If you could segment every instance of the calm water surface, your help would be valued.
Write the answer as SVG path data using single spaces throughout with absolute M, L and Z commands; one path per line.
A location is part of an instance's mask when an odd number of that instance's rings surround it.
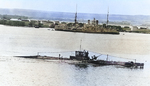
M 46 28 L 41 29 L 29 28 L 16 27 L 2 26 L 1 24 L 0 29 L 0 82 L 0 86 L 149 86 L 150 82 L 149 80 L 150 78 L 150 35 L 142 34 L 121 33 L 120 35 L 93 34 L 79 33 L 74 33 L 54 31 L 47 30 Z M 25 55 L 37 55 L 38 51 L 42 55 L 54 55 L 58 56 L 61 51 L 61 55 L 67 57 L 74 54 L 72 51 L 79 50 L 81 43 L 82 45 L 82 50 L 86 50 L 98 53 L 111 55 L 108 60 L 131 60 L 135 59 L 139 62 L 144 62 L 145 64 L 144 69 L 137 69 L 123 68 L 119 66 L 99 66 L 87 65 L 81 66 L 73 64 L 69 64 L 64 61 L 54 61 L 34 59 L 29 59 L 14 57 L 12 56 Z M 106 55 L 103 55 L 100 59 L 105 59 Z M 62 53 L 67 52 L 68 53 Z

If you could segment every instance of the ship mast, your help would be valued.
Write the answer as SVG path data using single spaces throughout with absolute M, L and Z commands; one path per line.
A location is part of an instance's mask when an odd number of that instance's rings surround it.
M 77 5 L 76 3 L 76 8 L 75 19 L 75 24 L 77 24 Z
M 107 24 L 108 26 L 109 18 L 109 8 L 108 6 L 108 10 L 107 19 Z

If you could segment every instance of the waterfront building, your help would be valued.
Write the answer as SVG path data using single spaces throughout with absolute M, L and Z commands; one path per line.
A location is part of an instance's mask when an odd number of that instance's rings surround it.
M 138 30 L 138 27 L 136 26 L 132 26 L 131 28 L 131 32 L 132 31 Z
M 12 21 L 22 21 L 19 19 L 12 19 L 14 18 L 10 19 Z

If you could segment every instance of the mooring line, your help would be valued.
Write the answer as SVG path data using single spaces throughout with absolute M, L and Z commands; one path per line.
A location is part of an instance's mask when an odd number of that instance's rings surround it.
M 127 58 L 114 56 L 113 55 L 105 54 L 100 53 L 92 51 L 88 51 L 90 52 L 99 54 L 106 55 L 107 57 L 107 55 L 112 57 L 124 59 L 134 60 L 136 59 Z
M 70 53 L 75 51 L 59 51 L 61 52 L 37 52 L 40 53 L 69 53 L 70 52 Z

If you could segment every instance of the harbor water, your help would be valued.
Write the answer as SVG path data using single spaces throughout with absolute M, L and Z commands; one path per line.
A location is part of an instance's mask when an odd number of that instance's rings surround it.
M 76 33 L 70 32 L 52 31 L 51 29 L 43 28 L 39 28 L 17 27 L 13 27 L 0 25 L 0 82 L 0 86 L 149 86 L 150 82 L 149 80 L 150 76 L 149 71 L 150 73 L 150 35 L 148 34 L 125 33 L 123 32 L 118 35 L 104 34 L 98 34 Z M 69 57 L 69 55 L 74 55 L 73 51 L 82 49 L 90 52 L 97 54 L 95 55 L 104 54 L 97 59 L 104 59 L 107 55 L 110 55 L 109 60 L 126 61 L 134 61 L 144 63 L 144 69 L 136 69 L 126 68 L 118 66 L 97 66 L 86 64 L 88 65 L 83 65 L 71 64 L 66 61 L 61 60 L 59 61 L 55 61 L 38 59 L 34 59 L 14 57 L 15 56 L 31 55 L 35 55 L 40 54 L 40 55 L 59 56 L 60 53 L 64 57 Z

